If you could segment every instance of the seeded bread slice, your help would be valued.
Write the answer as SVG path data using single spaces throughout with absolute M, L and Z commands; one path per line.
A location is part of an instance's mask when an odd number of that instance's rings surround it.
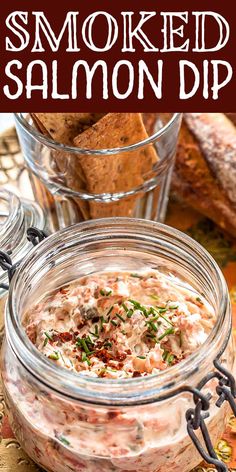
M 122 150 L 117 154 L 109 155 L 109 152 L 101 155 L 89 154 L 91 155 L 79 155 L 79 161 L 85 176 L 87 184 L 87 190 L 93 194 L 101 194 L 106 193 L 115 194 L 130 191 L 135 191 L 144 184 L 145 180 L 150 179 L 153 175 L 153 167 L 158 160 L 158 156 L 152 144 L 132 151 L 122 152 Z M 79 135 L 74 139 L 74 143 L 78 148 L 85 149 L 94 149 L 98 150 L 103 149 L 120 148 L 140 142 L 148 137 L 145 127 L 144 127 L 141 114 L 137 113 L 109 113 L 102 118 L 95 124 Z M 139 195 L 135 194 L 117 201 L 111 196 L 107 202 L 91 202 L 90 206 L 91 218 L 110 216 L 132 216 L 138 197 L 142 191 L 140 188 Z

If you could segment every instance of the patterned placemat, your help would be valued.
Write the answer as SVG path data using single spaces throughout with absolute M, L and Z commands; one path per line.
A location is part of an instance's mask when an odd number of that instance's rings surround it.
M 236 335 L 236 243 L 218 229 L 214 223 L 207 219 L 202 217 L 186 205 L 172 198 L 169 205 L 167 223 L 186 232 L 204 246 L 212 255 L 220 266 L 226 278 L 230 292 L 233 310 L 233 322 L 235 337 Z M 31 461 L 26 455 L 14 437 L 4 412 L 4 402 L 0 389 L 0 472 L 38 472 L 42 470 Z M 0 185 L 5 183 L 19 186 L 22 173 L 24 172 L 23 162 L 14 130 L 11 130 L 9 139 L 5 135 L 3 142 L 0 135 Z M 230 472 L 236 472 L 236 419 L 232 416 L 229 421 L 225 434 L 216 446 L 216 451 L 220 459 L 228 465 Z M 203 464 L 196 468 L 191 472 L 217 472 L 214 468 Z M 27 176 L 22 188 L 29 194 L 30 189 L 27 189 Z

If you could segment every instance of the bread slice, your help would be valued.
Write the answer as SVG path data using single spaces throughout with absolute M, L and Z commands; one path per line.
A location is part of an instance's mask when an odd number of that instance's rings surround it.
M 232 131 L 231 126 L 229 127 L 227 118 L 217 119 L 212 113 L 199 115 L 197 124 L 196 113 L 193 119 L 189 114 L 185 115 L 180 133 L 179 142 L 176 159 L 176 165 L 173 173 L 172 184 L 172 190 L 194 208 L 217 223 L 224 230 L 236 237 L 236 210 L 234 205 L 229 197 L 229 192 L 224 190 L 222 183 L 226 186 L 228 167 L 223 182 L 210 169 L 208 162 L 212 162 L 214 150 L 217 151 L 216 147 L 219 143 L 219 136 L 222 136 L 230 127 L 230 135 L 232 136 Z M 209 135 L 209 128 L 211 132 L 211 150 L 207 148 L 207 143 L 202 145 Z M 201 123 L 207 123 L 208 129 L 203 126 L 200 126 Z M 193 122 L 196 125 L 193 133 Z M 187 126 L 191 123 L 191 129 Z M 215 135 L 211 130 L 215 129 Z
M 132 151 L 121 152 L 109 155 L 109 149 L 116 148 L 120 148 L 140 142 L 148 137 L 145 127 L 144 127 L 141 114 L 137 113 L 109 113 L 102 118 L 95 124 L 79 135 L 74 140 L 74 144 L 79 148 L 93 150 L 107 149 L 108 152 L 101 155 L 94 154 L 86 155 L 80 154 L 78 158 L 86 179 L 88 191 L 93 194 L 115 194 L 130 191 L 136 191 L 145 181 L 153 176 L 153 167 L 158 160 L 158 156 L 152 144 Z M 140 194 L 141 193 L 130 196 L 122 198 L 118 201 L 112 200 L 112 195 L 105 202 L 90 202 L 91 218 L 110 216 L 132 216 L 135 205 Z
M 236 130 L 232 122 L 222 113 L 185 113 L 185 121 L 188 127 L 193 134 L 205 159 L 210 170 L 224 193 L 229 199 L 236 210 Z

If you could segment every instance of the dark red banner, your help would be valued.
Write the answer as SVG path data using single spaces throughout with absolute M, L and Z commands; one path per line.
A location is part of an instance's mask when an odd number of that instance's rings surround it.
M 10 0 L 1 6 L 0 33 L 1 63 L 0 94 L 0 111 L 117 111 L 235 111 L 236 22 L 231 1 L 217 2 L 177 0 L 155 2 L 151 0 L 119 1 L 104 0 L 89 2 L 68 1 L 64 4 L 42 0 L 32 2 L 21 0 L 19 9 L 19 2 Z

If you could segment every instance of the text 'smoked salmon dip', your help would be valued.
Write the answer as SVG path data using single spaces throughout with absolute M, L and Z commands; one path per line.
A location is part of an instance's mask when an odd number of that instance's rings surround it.
M 134 273 L 124 272 L 103 272 L 84 277 L 44 297 L 24 315 L 23 324 L 30 339 L 47 358 L 67 369 L 73 370 L 80 375 L 87 375 L 95 377 L 122 378 L 145 376 L 164 370 L 186 358 L 203 344 L 214 324 L 215 316 L 212 308 L 203 297 L 180 284 L 177 279 L 162 274 L 155 270 Z

